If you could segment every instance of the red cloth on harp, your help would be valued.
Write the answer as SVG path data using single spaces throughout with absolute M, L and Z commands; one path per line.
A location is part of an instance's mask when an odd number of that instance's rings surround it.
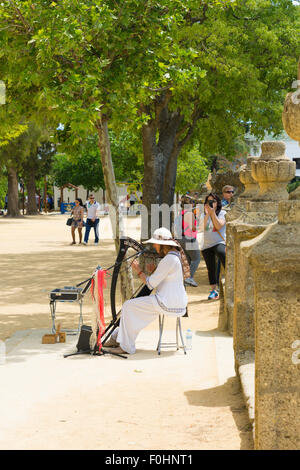
M 97 345 L 100 353 L 102 346 L 101 338 L 105 331 L 104 309 L 104 305 L 103 288 L 106 287 L 106 271 L 98 269 L 92 279 L 91 286 L 91 290 L 93 301 L 96 302 L 95 293 L 95 287 L 97 290 L 97 294 L 98 304 L 96 305 L 99 318 L 97 318 L 97 323 L 99 328 L 98 333 L 97 341 Z

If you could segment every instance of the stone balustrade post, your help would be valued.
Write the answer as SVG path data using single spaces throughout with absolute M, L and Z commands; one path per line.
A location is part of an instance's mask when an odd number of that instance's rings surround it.
M 245 188 L 244 192 L 239 196 L 238 201 L 238 205 L 244 208 L 247 200 L 254 199 L 257 195 L 259 188 L 257 181 L 253 178 L 251 166 L 253 162 L 257 161 L 259 157 L 249 156 L 247 159 L 247 164 L 242 166 L 239 173 L 239 177 Z
M 300 195 L 298 200 L 279 201 L 278 212 L 278 222 L 271 225 L 258 237 L 244 245 L 243 250 L 252 267 L 254 283 L 255 313 L 255 450 L 299 450 L 300 446 L 300 293 Z
M 285 155 L 285 144 L 281 142 L 262 142 L 261 156 L 251 162 L 251 175 L 260 188 L 257 193 L 252 199 L 245 202 L 246 210 L 237 220 L 233 222 L 231 228 L 233 236 L 234 250 L 234 294 L 233 327 L 235 366 L 238 375 L 240 366 L 250 363 L 254 364 L 255 342 L 254 315 L 254 284 L 251 267 L 248 258 L 244 255 L 243 246 L 263 232 L 268 225 L 277 221 L 279 199 L 280 200 L 289 198 L 286 188 L 287 183 L 292 179 L 295 173 L 295 162 L 290 161 Z
M 254 179 L 258 182 L 260 189 L 258 194 L 255 200 L 268 201 L 280 201 L 288 198 L 287 188 L 287 184 L 295 175 L 295 162 L 292 162 L 285 154 L 285 143 L 280 141 L 276 142 L 262 142 L 262 154 L 260 158 L 251 163 L 252 175 Z
M 235 242 L 235 291 L 234 316 L 234 345 L 236 370 L 240 377 L 250 419 L 255 422 L 255 450 L 295 450 L 300 448 L 300 301 L 299 293 L 300 283 L 300 187 L 288 197 L 286 185 L 295 175 L 295 163 L 288 160 L 284 155 L 285 145 L 280 142 L 263 142 L 262 147 L 262 154 L 259 159 L 251 163 L 251 174 L 260 187 L 258 193 L 253 199 L 246 202 L 247 216 L 238 221 L 234 238 Z M 287 95 L 282 116 L 283 124 L 288 135 L 300 143 L 300 58 L 298 68 L 298 90 Z
M 251 156 L 247 158 L 247 163 L 240 167 L 239 177 L 245 188 L 243 193 L 238 198 L 236 203 L 226 215 L 226 257 L 225 278 L 224 301 L 220 307 L 218 328 L 223 331 L 227 330 L 233 336 L 233 322 L 234 300 L 234 246 L 233 225 L 241 216 L 245 212 L 246 204 L 246 200 L 254 198 L 259 189 L 257 182 L 251 177 L 251 163 L 259 157 L 255 157 Z

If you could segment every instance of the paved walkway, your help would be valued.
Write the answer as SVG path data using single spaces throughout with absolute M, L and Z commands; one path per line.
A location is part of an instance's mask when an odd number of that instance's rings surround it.
M 239 448 L 239 440 L 244 446 L 243 437 L 249 438 L 247 424 L 241 430 L 236 419 L 245 410 L 240 400 L 236 400 L 237 386 L 235 382 L 232 355 L 232 338 L 217 333 L 194 331 L 192 351 L 184 355 L 183 351 L 163 350 L 159 358 L 156 353 L 157 331 L 148 329 L 141 332 L 137 346 L 137 353 L 126 360 L 110 356 L 99 357 L 81 356 L 63 358 L 63 354 L 74 351 L 77 339 L 69 336 L 66 344 L 41 345 L 41 336 L 50 330 L 37 329 L 18 332 L 7 341 L 7 366 L 1 366 L 1 382 L 7 384 L 1 394 L 0 412 L 1 420 L 0 449 L 218 449 Z M 169 329 L 165 331 L 165 339 L 173 340 L 174 331 Z
M 78 280 L 85 279 L 86 275 L 101 257 L 106 256 L 104 266 L 113 255 L 113 246 L 106 245 L 105 254 L 102 247 L 69 247 L 63 240 L 59 241 L 61 249 L 54 250 L 46 236 L 45 246 L 39 245 L 39 250 L 28 253 L 28 240 L 24 242 L 24 256 L 18 257 L 8 252 L 1 255 L 0 266 L 9 265 L 15 275 L 20 275 L 15 283 L 13 274 L 7 277 L 7 296 L 0 303 L 0 331 L 6 331 L 7 356 L 5 365 L 0 366 L 1 388 L 0 413 L 0 449 L 232 449 L 252 449 L 251 429 L 238 380 L 234 375 L 232 337 L 217 331 L 218 302 L 208 303 L 207 298 L 207 275 L 202 261 L 196 277 L 200 288 L 189 288 L 189 317 L 181 319 L 184 332 L 189 326 L 193 331 L 193 348 L 185 356 L 182 350 L 163 350 L 159 357 L 155 350 L 158 338 L 158 321 L 152 324 L 139 335 L 136 354 L 125 359 L 110 356 L 96 357 L 87 355 L 63 358 L 63 353 L 75 351 L 76 337 L 68 335 L 66 344 L 41 345 L 41 337 L 50 330 L 49 308 L 45 289 L 59 286 L 57 282 L 62 274 Z M 32 233 L 49 234 L 50 215 L 46 218 L 31 219 Z M 175 320 L 168 318 L 165 326 L 164 339 L 174 339 Z M 53 217 L 52 236 L 58 238 L 62 223 L 61 216 Z M 68 318 L 77 321 L 79 315 L 74 309 L 62 316 L 64 327 Z M 79 274 L 71 269 L 75 259 L 78 264 Z M 35 271 L 28 269 L 31 262 Z M 10 220 L 9 231 L 13 228 Z M 23 251 L 19 244 L 18 251 Z

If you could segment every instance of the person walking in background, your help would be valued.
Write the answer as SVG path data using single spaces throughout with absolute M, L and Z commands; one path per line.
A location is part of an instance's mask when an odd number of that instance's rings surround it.
M 120 200 L 119 205 L 121 212 L 125 211 L 125 209 L 127 213 L 128 212 L 127 203 L 129 196 L 128 194 L 126 195 Z
M 75 207 L 72 208 L 71 213 L 73 220 L 71 226 L 72 243 L 70 244 L 72 245 L 76 244 L 75 237 L 75 232 L 76 228 L 78 229 L 79 239 L 79 244 L 83 243 L 82 242 L 82 231 L 84 215 L 84 210 L 82 200 L 78 197 L 75 201 Z
M 137 199 L 134 193 L 135 192 L 131 192 L 130 196 L 129 197 L 129 205 L 128 212 L 133 212 L 134 206 L 135 202 L 136 204 Z
M 54 201 L 52 195 L 48 195 L 47 201 L 48 200 L 49 209 L 50 211 L 54 209 Z
M 201 252 L 207 267 L 209 282 L 211 289 L 208 298 L 209 300 L 214 299 L 218 299 L 219 295 L 217 290 L 216 263 L 216 255 L 219 259 L 225 269 L 226 227 L 226 222 L 225 218 L 226 212 L 222 208 L 221 200 L 216 194 L 211 193 L 205 198 L 204 207 L 204 214 L 201 215 L 200 220 L 200 230 L 203 231 L 203 244 Z
M 222 207 L 225 207 L 230 205 L 232 201 L 232 199 L 234 195 L 234 187 L 229 185 L 225 185 L 222 189 L 222 202 L 221 200 Z
M 87 213 L 87 218 L 86 223 L 84 240 L 83 244 L 86 245 L 88 244 L 89 234 L 92 227 L 94 228 L 95 236 L 95 240 L 94 244 L 98 246 L 99 240 L 99 217 L 100 203 L 96 202 L 95 198 L 93 194 L 89 194 L 89 199 L 86 203 Z
M 194 275 L 199 265 L 200 261 L 200 251 L 198 242 L 197 237 L 197 223 L 196 218 L 193 211 L 193 206 L 192 199 L 188 196 L 184 196 L 181 200 L 181 205 L 182 209 L 181 213 L 182 219 L 182 229 L 181 236 L 182 237 L 178 236 L 178 241 L 181 245 L 184 250 L 190 265 L 190 271 L 191 275 L 190 278 L 185 279 L 185 284 L 190 286 L 197 287 L 198 285 L 194 279 Z

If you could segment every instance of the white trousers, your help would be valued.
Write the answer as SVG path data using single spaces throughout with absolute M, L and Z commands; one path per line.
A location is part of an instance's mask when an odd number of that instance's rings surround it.
M 122 308 L 119 327 L 115 329 L 111 336 L 119 343 L 121 348 L 129 354 L 133 354 L 136 352 L 135 343 L 137 337 L 140 331 L 157 318 L 159 314 L 165 315 L 178 316 L 176 314 L 167 312 L 160 307 L 154 295 L 144 296 L 125 301 Z M 185 315 L 182 312 L 179 316 Z

